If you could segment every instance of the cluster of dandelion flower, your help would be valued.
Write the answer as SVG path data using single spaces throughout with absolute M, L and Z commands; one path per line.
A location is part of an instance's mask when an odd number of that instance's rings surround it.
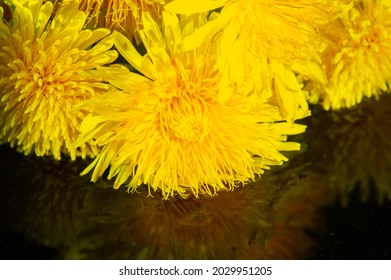
M 307 101 L 321 104 L 326 108 L 350 107 L 360 102 L 364 96 L 377 96 L 388 89 L 390 79 L 389 42 L 391 4 L 384 0 L 184 0 L 169 1 L 157 0 L 96 1 L 84 0 L 49 1 L 6 0 L 5 5 L 9 10 L 9 17 L 1 8 L 0 37 L 0 142 L 9 144 L 25 154 L 50 155 L 59 160 L 64 153 L 74 159 L 78 156 L 95 158 L 82 174 L 92 173 L 92 182 L 107 173 L 108 179 L 115 178 L 114 189 L 124 184 L 134 193 L 143 184 L 147 185 L 149 195 L 160 191 L 163 198 L 214 195 L 223 190 L 230 190 L 254 180 L 272 166 L 288 161 L 283 151 L 300 150 L 300 145 L 287 139 L 289 135 L 302 133 L 306 128 L 295 121 L 310 115 Z
M 141 56 L 126 37 L 117 32 L 112 35 L 116 47 L 121 54 L 140 74 L 127 71 L 118 71 L 113 75 L 108 74 L 108 81 L 118 89 L 89 100 L 82 105 L 90 109 L 91 113 L 84 121 L 80 128 L 82 133 L 76 143 L 78 145 L 94 138 L 97 144 L 104 147 L 91 165 L 94 171 L 91 179 L 96 180 L 110 166 L 109 178 L 116 176 L 115 187 L 122 185 L 131 177 L 129 187 L 135 190 L 141 184 L 147 184 L 154 190 L 161 190 L 165 198 L 176 193 L 186 197 L 191 192 L 196 195 L 207 194 L 212 195 L 223 189 L 232 189 L 237 184 L 254 178 L 254 174 L 260 174 L 270 165 L 280 164 L 287 159 L 278 151 L 283 150 L 295 150 L 299 148 L 298 144 L 286 142 L 286 135 L 303 132 L 303 126 L 285 123 L 278 108 L 267 101 L 270 96 L 259 94 L 252 89 L 250 78 L 241 85 L 232 86 L 228 98 L 221 99 L 221 95 L 227 95 L 222 71 L 216 66 L 219 54 L 218 45 L 211 41 L 205 41 L 192 50 L 183 50 L 178 46 L 184 37 L 191 33 L 200 26 L 206 24 L 207 20 L 204 15 L 184 16 L 180 22 L 177 16 L 163 11 L 163 25 L 161 29 L 146 12 L 143 18 L 144 29 L 139 32 L 147 52 L 146 56 Z

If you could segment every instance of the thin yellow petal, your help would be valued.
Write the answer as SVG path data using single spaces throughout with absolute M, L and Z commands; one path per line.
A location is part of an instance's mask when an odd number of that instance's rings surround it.
M 195 48 L 201 45 L 203 41 L 209 39 L 226 25 L 229 18 L 224 16 L 220 16 L 215 19 L 207 23 L 196 30 L 195 31 L 195 32 L 188 36 L 184 37 L 181 43 L 180 44 L 180 48 L 184 50 L 190 50 Z
M 178 0 L 167 4 L 164 8 L 168 11 L 173 13 L 182 14 L 188 14 L 205 12 L 213 10 L 219 8 L 223 6 L 227 3 L 228 0 L 204 0 L 206 1 L 199 0 L 195 0 L 191 1 L 187 0 Z
M 152 76 L 144 66 L 145 62 L 144 59 L 137 51 L 128 39 L 122 34 L 116 31 L 115 30 L 112 34 L 113 40 L 115 45 L 117 49 L 124 58 L 136 69 L 140 72 L 149 77 L 153 77 Z
M 282 64 L 276 61 L 272 61 L 271 64 L 274 74 L 274 83 L 276 91 L 277 97 L 280 101 L 280 105 L 282 106 L 283 113 L 285 113 L 288 120 L 293 122 L 298 116 L 297 112 L 300 108 L 304 110 L 305 114 L 308 112 L 308 104 L 302 91 L 295 75 L 293 71 L 289 69 Z

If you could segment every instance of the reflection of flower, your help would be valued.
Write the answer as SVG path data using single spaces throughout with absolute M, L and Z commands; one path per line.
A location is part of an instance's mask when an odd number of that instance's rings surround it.
M 329 80 L 327 86 L 312 83 L 310 87 L 312 94 L 311 98 L 313 103 L 319 102 L 327 109 L 331 108 L 336 109 L 353 106 L 360 102 L 365 97 L 375 96 L 378 97 L 382 92 L 388 90 L 391 79 L 391 2 L 387 0 L 354 0 L 342 10 L 339 17 L 328 26 L 325 35 L 327 39 L 328 45 L 325 51 L 323 60 L 326 66 L 327 75 Z
M 223 101 L 219 100 L 218 93 L 227 89 L 221 87 L 221 74 L 215 66 L 216 58 L 216 48 L 214 43 L 206 41 L 197 48 L 191 51 L 180 50 L 177 46 L 185 32 L 191 32 L 191 25 L 186 25 L 187 17 L 180 26 L 177 16 L 167 13 L 163 13 L 163 35 L 159 27 L 147 13 L 144 18 L 144 28 L 141 33 L 148 54 L 142 57 L 124 36 L 117 32 L 112 33 L 115 44 L 119 51 L 129 63 L 145 76 L 125 71 L 109 78 L 110 83 L 122 90 L 110 92 L 86 102 L 86 107 L 91 108 L 92 112 L 84 121 L 81 127 L 82 134 L 76 145 L 94 138 L 97 144 L 103 146 L 102 151 L 86 172 L 95 167 L 92 177 L 94 182 L 111 165 L 109 177 L 117 176 L 115 183 L 116 189 L 131 177 L 129 188 L 134 190 L 143 183 L 148 184 L 154 190 L 161 189 L 164 199 L 177 193 L 185 197 L 192 191 L 196 196 L 203 194 L 215 195 L 218 190 L 231 189 L 236 185 L 253 179 L 270 165 L 280 164 L 287 159 L 277 151 L 300 149 L 297 143 L 284 142 L 287 134 L 301 133 L 305 127 L 296 124 L 288 125 L 280 120 L 279 109 L 267 103 L 267 97 L 261 98 L 252 92 L 251 87 L 235 87 L 229 99 Z M 204 24 L 201 17 L 198 22 Z
M 39 244 L 58 249 L 66 247 L 77 242 L 77 232 L 91 225 L 89 221 L 84 219 L 80 212 L 86 196 L 86 192 L 90 186 L 87 179 L 79 175 L 80 171 L 87 165 L 82 160 L 72 161 L 68 158 L 57 160 L 47 156 L 38 158 L 33 155 L 26 156 L 19 154 L 5 146 L 1 146 L 0 151 L 3 160 L 0 164 L 3 185 L 0 191 L 1 203 L 0 211 L 2 226 L 7 227 L 8 230 L 25 236 L 28 240 L 32 240 Z
M 66 258 L 152 259 L 294 259 L 308 257 L 314 241 L 308 235 L 308 230 L 317 230 L 319 218 L 318 207 L 333 201 L 327 195 L 328 190 L 320 185 L 322 181 L 316 176 L 311 176 L 305 179 L 296 180 L 291 178 L 286 181 L 280 179 L 264 180 L 233 192 L 220 192 L 219 196 L 183 199 L 176 198 L 168 200 L 146 198 L 143 193 L 130 196 L 106 191 L 101 193 L 97 191 L 86 210 L 90 221 L 96 221 L 95 234 L 89 230 L 79 235 L 84 237 L 64 254 Z M 288 172 L 279 174 L 281 178 L 296 177 Z M 100 213 L 96 213 L 96 209 L 101 209 Z
M 88 230 L 79 234 L 82 238 L 65 254 L 66 258 L 77 258 L 81 256 L 85 258 L 134 259 L 238 259 L 250 245 L 257 246 L 265 242 L 265 236 L 273 230 L 265 215 L 266 209 L 270 208 L 264 199 L 276 191 L 272 188 L 257 188 L 261 186 L 250 186 L 246 188 L 241 188 L 234 192 L 220 192 L 218 196 L 182 199 L 178 197 L 168 200 L 162 200 L 159 195 L 154 199 L 146 197 L 145 189 L 139 194 L 129 195 L 108 190 L 104 191 L 97 189 L 86 211 L 88 219 L 96 222 L 96 232 L 92 233 Z M 102 209 L 97 215 L 96 209 Z M 118 245 L 113 248 L 113 243 Z
M 318 233 L 319 237 L 324 229 L 322 213 L 323 207 L 331 205 L 335 200 L 335 191 L 328 187 L 327 180 L 323 175 L 313 171 L 308 173 L 308 169 L 302 166 L 297 170 L 288 168 L 283 174 L 283 178 L 290 174 L 293 178 L 285 184 L 286 191 L 273 206 L 273 228 L 276 234 L 271 234 L 268 240 L 268 246 L 266 251 L 261 254 L 261 258 L 272 259 L 294 259 L 307 258 L 314 254 L 315 241 L 312 237 L 310 233 Z M 257 259 L 258 257 L 255 248 L 253 254 Z M 273 180 L 278 182 L 282 179 L 277 178 Z M 308 174 L 303 177 L 303 173 Z
M 317 209 L 331 201 L 326 189 L 317 175 L 308 174 L 308 168 L 283 168 L 276 173 L 266 176 L 244 188 L 240 188 L 233 192 L 222 191 L 214 197 L 206 196 L 182 199 L 178 196 L 169 200 L 162 200 L 160 194 L 156 194 L 156 198 L 146 197 L 147 189 L 142 187 L 139 193 L 131 195 L 123 191 L 114 191 L 109 182 L 101 180 L 92 188 L 85 178 L 77 175 L 85 163 L 67 160 L 55 161 L 48 157 L 24 157 L 12 151 L 9 156 L 5 151 L 6 147 L 1 147 L 0 151 L 4 158 L 0 164 L 3 180 L 8 178 L 10 183 L 0 189 L 0 214 L 4 214 L 2 221 L 6 227 L 22 233 L 29 239 L 58 250 L 57 258 L 76 259 L 285 259 L 307 258 L 313 243 L 307 231 L 320 229 Z
M 42 5 L 42 1 L 10 1 L 14 8 L 13 17 L 9 23 L 0 22 L 0 71 L 1 75 L 0 86 L 0 125 L 1 129 L 0 140 L 10 142 L 11 146 L 17 146 L 18 150 L 27 154 L 33 151 L 40 156 L 52 154 L 56 159 L 60 158 L 62 152 L 69 154 L 73 159 L 78 154 L 85 156 L 92 153 L 96 153 L 96 147 L 85 145 L 76 150 L 71 144 L 78 135 L 78 127 L 85 115 L 85 111 L 81 110 L 75 113 L 70 112 L 73 105 L 106 90 L 108 86 L 102 83 L 98 73 L 86 73 L 104 64 L 112 62 L 117 56 L 117 52 L 109 50 L 112 46 L 112 42 L 106 39 L 100 40 L 108 35 L 109 31 L 104 29 L 91 30 L 82 30 L 86 17 L 84 13 L 78 11 L 74 4 L 63 5 L 52 19 L 53 4 L 49 2 Z
M 216 15 L 209 23 L 184 40 L 181 45 L 185 48 L 191 48 L 204 39 L 220 30 L 223 30 L 220 43 L 221 50 L 219 66 L 227 76 L 230 84 L 242 84 L 245 73 L 251 72 L 254 86 L 266 91 L 271 91 L 275 94 L 274 99 L 281 109 L 283 116 L 288 120 L 294 120 L 308 115 L 308 107 L 306 101 L 306 93 L 301 90 L 300 82 L 296 79 L 294 69 L 306 75 L 324 81 L 324 74 L 318 63 L 318 27 L 327 22 L 329 17 L 328 9 L 332 1 L 321 1 L 317 0 L 303 1 L 263 0 L 224 0 L 220 1 L 206 0 L 196 0 L 191 3 L 185 0 L 178 0 L 167 4 L 164 8 L 170 11 L 183 14 L 201 12 L 223 7 L 220 14 Z
M 307 140 L 311 145 L 309 161 L 324 171 L 330 183 L 339 193 L 342 203 L 346 204 L 349 193 L 358 188 L 364 201 L 374 198 L 380 202 L 391 199 L 391 177 L 390 173 L 391 159 L 390 155 L 391 145 L 391 121 L 388 117 L 391 113 L 391 95 L 383 95 L 377 100 L 367 98 L 353 108 L 330 112 L 323 111 L 319 108 L 314 109 L 314 117 L 310 121 L 311 125 L 307 135 Z

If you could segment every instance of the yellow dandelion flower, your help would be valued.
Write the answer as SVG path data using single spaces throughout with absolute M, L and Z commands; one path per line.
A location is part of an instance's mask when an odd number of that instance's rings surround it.
M 151 14 L 155 21 L 161 21 L 161 13 L 163 5 L 171 1 L 169 0 L 77 0 L 79 3 L 79 7 L 82 11 L 86 11 L 89 15 L 88 24 L 91 24 L 94 28 L 101 27 L 107 28 L 111 30 L 116 30 L 126 35 L 131 38 L 134 36 L 137 41 L 139 41 L 138 31 L 142 28 L 141 15 L 142 13 L 147 11 Z M 57 0 L 56 3 L 60 4 L 66 0 Z
M 0 24 L 0 138 L 1 142 L 9 142 L 11 146 L 16 146 L 18 150 L 27 154 L 34 151 L 38 156 L 52 155 L 57 159 L 61 158 L 61 153 L 69 154 L 72 159 L 79 155 L 84 156 L 97 153 L 95 146 L 87 144 L 76 149 L 71 145 L 78 135 L 78 127 L 86 115 L 85 109 L 71 114 L 72 106 L 108 89 L 109 85 L 103 84 L 99 72 L 92 72 L 95 68 L 111 62 L 116 59 L 117 55 L 116 51 L 110 50 L 113 44 L 109 39 L 105 38 L 109 33 L 107 29 L 83 30 L 86 17 L 85 13 L 79 12 L 75 2 L 62 6 L 54 16 L 53 12 L 53 5 L 50 1 L 44 4 L 40 0 L 30 1 L 19 1 L 15 0 L 6 2 L 13 10 L 12 19 L 8 22 L 4 21 L 2 8 L 0 16 L 3 20 Z
M 217 16 L 206 25 L 184 40 L 182 48 L 190 48 L 218 31 L 223 30 L 220 43 L 221 47 L 219 65 L 226 72 L 228 84 L 239 84 L 243 81 L 244 73 L 252 72 L 255 86 L 275 93 L 274 100 L 279 106 L 284 117 L 290 121 L 301 118 L 309 114 L 307 102 L 307 93 L 302 90 L 300 83 L 296 78 L 295 71 L 299 71 L 309 77 L 324 82 L 324 72 L 319 65 L 318 49 L 319 49 L 318 33 L 317 29 L 329 20 L 332 1 L 316 0 L 303 1 L 299 0 L 292 1 L 280 0 L 231 0 L 209 1 L 197 0 L 190 3 L 185 0 L 178 0 L 165 5 L 166 10 L 182 14 L 202 12 L 222 7 L 221 14 Z M 223 99 L 230 96 L 222 96 Z
M 191 17 L 179 22 L 177 16 L 164 12 L 162 32 L 148 13 L 144 15 L 144 28 L 140 34 L 147 51 L 147 55 L 141 56 L 124 36 L 117 32 L 112 33 L 115 45 L 124 58 L 141 74 L 123 72 L 109 78 L 109 82 L 120 89 L 92 99 L 84 105 L 92 111 L 81 124 L 81 135 L 75 144 L 77 146 L 91 139 L 103 147 L 98 157 L 84 173 L 94 168 L 91 180 L 96 181 L 110 165 L 109 179 L 117 175 L 114 186 L 116 189 L 130 178 L 129 189 L 135 191 L 140 184 L 147 184 L 154 190 L 161 190 L 165 199 L 177 193 L 185 197 L 192 192 L 197 196 L 201 194 L 214 195 L 218 190 L 232 189 L 239 184 L 253 179 L 270 165 L 280 164 L 288 159 L 278 151 L 299 149 L 299 144 L 286 142 L 286 135 L 304 132 L 304 126 L 282 123 L 278 108 L 267 103 L 267 97 L 262 98 L 251 92 L 251 86 L 234 88 L 230 98 L 224 101 L 219 100 L 219 91 L 227 90 L 221 87 L 222 75 L 216 67 L 217 56 L 216 43 L 206 41 L 194 50 L 188 51 L 177 48 L 183 37 L 205 21 L 202 17 L 195 20 Z
M 373 96 L 378 97 L 382 92 L 389 90 L 391 79 L 391 2 L 386 0 L 358 0 L 350 1 L 349 5 L 345 5 L 337 19 L 329 26 L 325 32 L 328 45 L 325 51 L 323 60 L 326 67 L 328 82 L 327 86 L 321 85 L 314 83 L 310 84 L 311 94 L 311 102 L 316 103 L 321 103 L 325 109 L 336 109 L 353 106 L 361 102 L 362 98 Z

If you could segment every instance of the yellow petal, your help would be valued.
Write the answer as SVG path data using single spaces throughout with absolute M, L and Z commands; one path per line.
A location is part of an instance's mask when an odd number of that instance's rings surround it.
M 283 107 L 282 109 L 286 111 L 285 113 L 288 120 L 291 121 L 295 120 L 297 117 L 297 112 L 300 107 L 306 112 L 308 111 L 308 105 L 304 95 L 299 85 L 296 77 L 294 73 L 291 69 L 287 69 L 284 65 L 276 61 L 272 61 L 271 64 L 274 73 L 275 79 L 275 86 L 278 97 Z
M 229 100 L 233 93 L 233 90 L 231 86 L 230 87 L 230 82 L 227 74 L 226 74 L 222 76 L 220 84 L 218 96 L 218 100 L 220 103 L 224 103 Z
M 38 36 L 40 36 L 42 34 L 46 27 L 48 22 L 49 21 L 52 14 L 53 8 L 53 4 L 50 2 L 46 2 L 40 9 L 39 14 L 36 25 L 37 31 L 36 31 Z
M 306 125 L 299 124 L 295 123 L 296 124 L 291 124 L 284 122 L 280 122 L 282 123 L 279 123 L 277 127 L 278 127 L 279 132 L 284 135 L 292 135 L 299 134 L 305 132 L 306 128 Z
M 229 19 L 230 18 L 222 15 L 207 23 L 196 30 L 195 32 L 188 36 L 184 37 L 181 43 L 180 44 L 180 48 L 184 50 L 189 50 L 194 49 L 201 45 L 203 41 L 204 41 L 209 37 L 213 36 L 215 34 L 224 27 Z
M 206 1 L 198 0 L 189 1 L 187 0 L 176 0 L 178 1 L 171 2 L 167 4 L 164 8 L 168 11 L 173 13 L 182 14 L 188 14 L 205 12 L 213 10 L 221 7 L 225 5 L 228 0 L 204 0 Z
M 295 71 L 303 75 L 308 79 L 318 82 L 322 84 L 326 84 L 327 82 L 327 78 L 324 70 L 320 64 L 316 62 L 310 61 L 305 64 L 305 65 L 301 64 L 297 64 L 293 65 L 294 72 Z
M 120 33 L 116 31 L 115 30 L 112 34 L 113 39 L 115 46 L 122 56 L 136 69 L 140 72 L 149 77 L 152 77 L 151 73 L 146 69 L 145 64 L 144 58 L 140 55 L 131 43 L 125 36 Z
M 167 12 L 163 12 L 163 21 L 165 40 L 167 44 L 170 48 L 170 51 L 172 51 L 171 56 L 175 56 L 175 53 L 177 45 L 182 39 L 182 38 L 178 17 L 175 15 Z

